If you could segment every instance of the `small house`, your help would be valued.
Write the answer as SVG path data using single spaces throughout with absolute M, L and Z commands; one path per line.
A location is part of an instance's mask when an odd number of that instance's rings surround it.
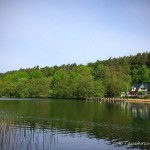
M 150 83 L 144 83 L 140 84 L 133 84 L 131 88 L 131 91 L 129 92 L 129 96 L 133 96 L 144 95 L 150 94 Z

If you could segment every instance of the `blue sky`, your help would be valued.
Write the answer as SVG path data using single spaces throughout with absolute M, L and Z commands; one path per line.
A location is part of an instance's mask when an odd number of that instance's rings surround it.
M 4 72 L 17 69 L 33 67 L 38 65 L 41 67 L 59 65 L 71 63 L 84 64 L 98 60 L 104 60 L 110 58 L 118 57 L 122 56 L 133 55 L 140 52 L 141 53 L 146 51 L 150 52 L 150 0 L 36 0 L 0 0 L 0 72 Z

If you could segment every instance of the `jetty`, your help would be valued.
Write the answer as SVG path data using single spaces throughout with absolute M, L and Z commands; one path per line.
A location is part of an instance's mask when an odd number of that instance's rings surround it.
M 87 98 L 86 99 L 86 100 L 91 101 L 105 101 L 103 102 L 107 101 L 118 102 L 127 102 L 129 100 L 126 98 L 103 98 L 93 97 L 89 97 Z
M 91 97 L 87 97 L 86 100 L 89 101 L 105 102 L 123 102 L 138 103 L 150 103 L 150 99 L 137 99 L 123 98 L 105 98 Z

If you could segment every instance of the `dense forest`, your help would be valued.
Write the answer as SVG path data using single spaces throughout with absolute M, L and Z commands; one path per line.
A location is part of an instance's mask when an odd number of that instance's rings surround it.
M 150 82 L 150 52 L 143 53 L 139 53 L 134 56 L 127 56 L 116 58 L 110 58 L 106 60 L 101 61 L 99 60 L 94 63 L 89 63 L 86 65 L 77 65 L 76 63 L 59 66 L 39 68 L 39 66 L 32 68 L 22 69 L 15 71 L 11 71 L 4 73 L 0 73 L 0 97 L 16 97 L 21 98 L 36 97 L 40 97 L 47 98 L 45 97 L 62 98 L 74 98 L 97 97 L 116 97 L 120 96 L 120 93 L 129 91 L 132 84 L 135 83 L 146 83 Z

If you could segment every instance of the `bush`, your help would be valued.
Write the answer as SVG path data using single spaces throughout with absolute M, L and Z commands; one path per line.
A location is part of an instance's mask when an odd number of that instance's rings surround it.
M 150 95 L 146 95 L 145 94 L 144 99 L 150 99 Z

